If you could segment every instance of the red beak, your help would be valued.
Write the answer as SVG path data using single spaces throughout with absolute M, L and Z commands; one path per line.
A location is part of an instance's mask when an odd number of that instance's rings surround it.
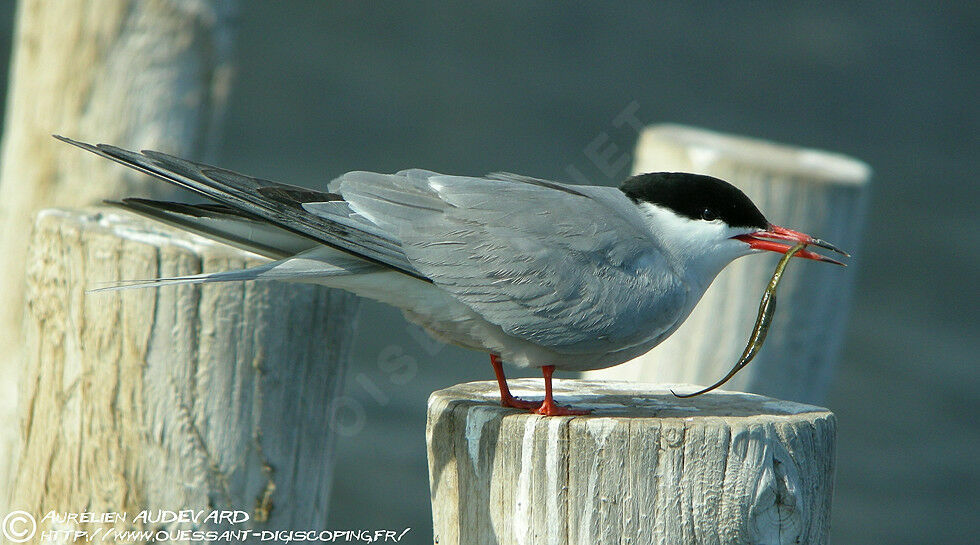
M 766 239 L 787 240 L 794 244 L 799 243 L 821 247 L 849 257 L 849 254 L 829 243 L 806 234 L 770 224 L 769 230 L 748 234 L 735 236 L 734 238 L 748 244 L 751 248 L 760 250 L 771 251 L 784 254 L 790 250 L 793 244 L 785 244 Z M 803 258 L 832 263 L 846 267 L 844 263 L 807 250 L 802 250 L 794 255 Z

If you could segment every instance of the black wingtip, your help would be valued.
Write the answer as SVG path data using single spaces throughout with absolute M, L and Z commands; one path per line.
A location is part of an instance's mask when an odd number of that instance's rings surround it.
M 139 198 L 131 197 L 126 197 L 119 200 L 106 199 L 102 201 L 105 204 L 114 206 L 118 206 L 126 208 L 130 208 L 136 205 L 147 203 L 153 203 L 154 201 Z
M 80 146 L 81 142 L 72 139 L 58 134 L 52 134 L 51 136 L 59 141 L 67 143 L 73 145 Z
M 77 147 L 83 149 L 97 153 L 101 153 L 100 152 L 99 146 L 90 144 L 80 141 L 69 138 L 62 135 L 52 134 L 52 137 L 60 141 Z

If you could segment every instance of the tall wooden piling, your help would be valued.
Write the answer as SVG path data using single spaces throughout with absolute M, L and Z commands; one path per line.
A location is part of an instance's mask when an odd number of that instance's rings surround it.
M 27 246 L 35 214 L 43 208 L 92 206 L 107 198 L 119 198 L 138 186 L 143 197 L 173 198 L 178 191 L 163 184 L 147 184 L 144 177 L 96 157 L 78 153 L 50 137 L 53 132 L 89 141 L 109 142 L 131 148 L 153 148 L 203 160 L 214 147 L 232 78 L 233 23 L 237 0 L 204 0 L 189 2 L 165 0 L 102 0 L 59 2 L 43 0 L 20 0 L 18 4 L 0 162 L 0 303 L 0 420 L 9 421 L 15 419 L 20 374 Z M 0 489 L 14 477 L 10 473 L 20 444 L 13 425 L 0 428 Z M 5 498 L 0 493 L 0 512 Z
M 86 293 L 109 282 L 241 268 L 264 260 L 258 257 L 112 209 L 80 211 L 45 210 L 38 217 L 30 247 L 25 320 L 27 355 L 23 372 L 20 419 L 14 428 L 24 440 L 9 487 L 11 509 L 24 510 L 39 519 L 47 512 L 129 512 L 128 520 L 115 525 L 117 530 L 212 529 L 214 525 L 165 524 L 152 527 L 128 524 L 140 510 L 241 510 L 249 515 L 248 529 L 325 529 L 333 462 L 333 411 L 347 363 L 354 298 L 346 293 L 311 285 L 259 282 L 180 286 L 102 293 Z

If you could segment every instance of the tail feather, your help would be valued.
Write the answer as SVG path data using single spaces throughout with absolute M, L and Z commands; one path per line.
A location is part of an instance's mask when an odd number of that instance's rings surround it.
M 259 279 L 259 275 L 247 274 L 249 269 L 241 271 L 230 271 L 218 273 L 207 273 L 192 275 L 162 278 L 153 280 L 126 280 L 110 283 L 106 286 L 87 290 L 88 293 L 98 293 L 120 291 L 134 289 L 152 288 L 176 285 L 185 285 L 206 283 L 255 280 Z
M 110 285 L 88 290 L 91 293 L 96 293 L 168 286 L 223 282 L 274 280 L 308 282 L 318 279 L 379 271 L 386 269 L 379 265 L 352 257 L 326 247 L 318 247 L 295 256 L 246 269 L 144 280 L 126 280 L 115 282 Z
M 121 201 L 105 201 L 106 203 L 186 231 L 273 259 L 281 259 L 298 254 L 317 245 L 315 241 L 309 239 L 255 219 L 223 205 L 192 205 L 181 203 L 134 198 L 126 198 Z
M 377 229 L 366 229 L 342 218 L 321 217 L 305 209 L 303 203 L 312 198 L 325 202 L 335 200 L 338 196 L 256 178 L 149 150 L 139 153 L 108 145 L 92 145 L 55 135 L 57 139 L 194 192 L 287 231 L 352 255 L 427 281 L 412 265 L 401 250 L 397 241 L 387 236 L 379 236 Z

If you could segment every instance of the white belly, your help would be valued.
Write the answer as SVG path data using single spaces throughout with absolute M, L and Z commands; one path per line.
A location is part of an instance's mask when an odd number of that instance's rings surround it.
M 391 305 L 403 311 L 406 319 L 423 327 L 434 337 L 444 342 L 499 355 L 505 362 L 518 367 L 537 367 L 552 365 L 559 369 L 578 371 L 598 369 L 619 364 L 643 354 L 658 344 L 673 332 L 688 315 L 691 308 L 684 309 L 668 327 L 654 327 L 645 335 L 640 335 L 618 346 L 596 342 L 597 352 L 579 347 L 571 352 L 539 345 L 508 334 L 500 327 L 488 321 L 445 291 L 434 285 L 400 273 L 389 271 L 379 272 L 316 279 L 312 282 L 350 291 L 358 295 Z

